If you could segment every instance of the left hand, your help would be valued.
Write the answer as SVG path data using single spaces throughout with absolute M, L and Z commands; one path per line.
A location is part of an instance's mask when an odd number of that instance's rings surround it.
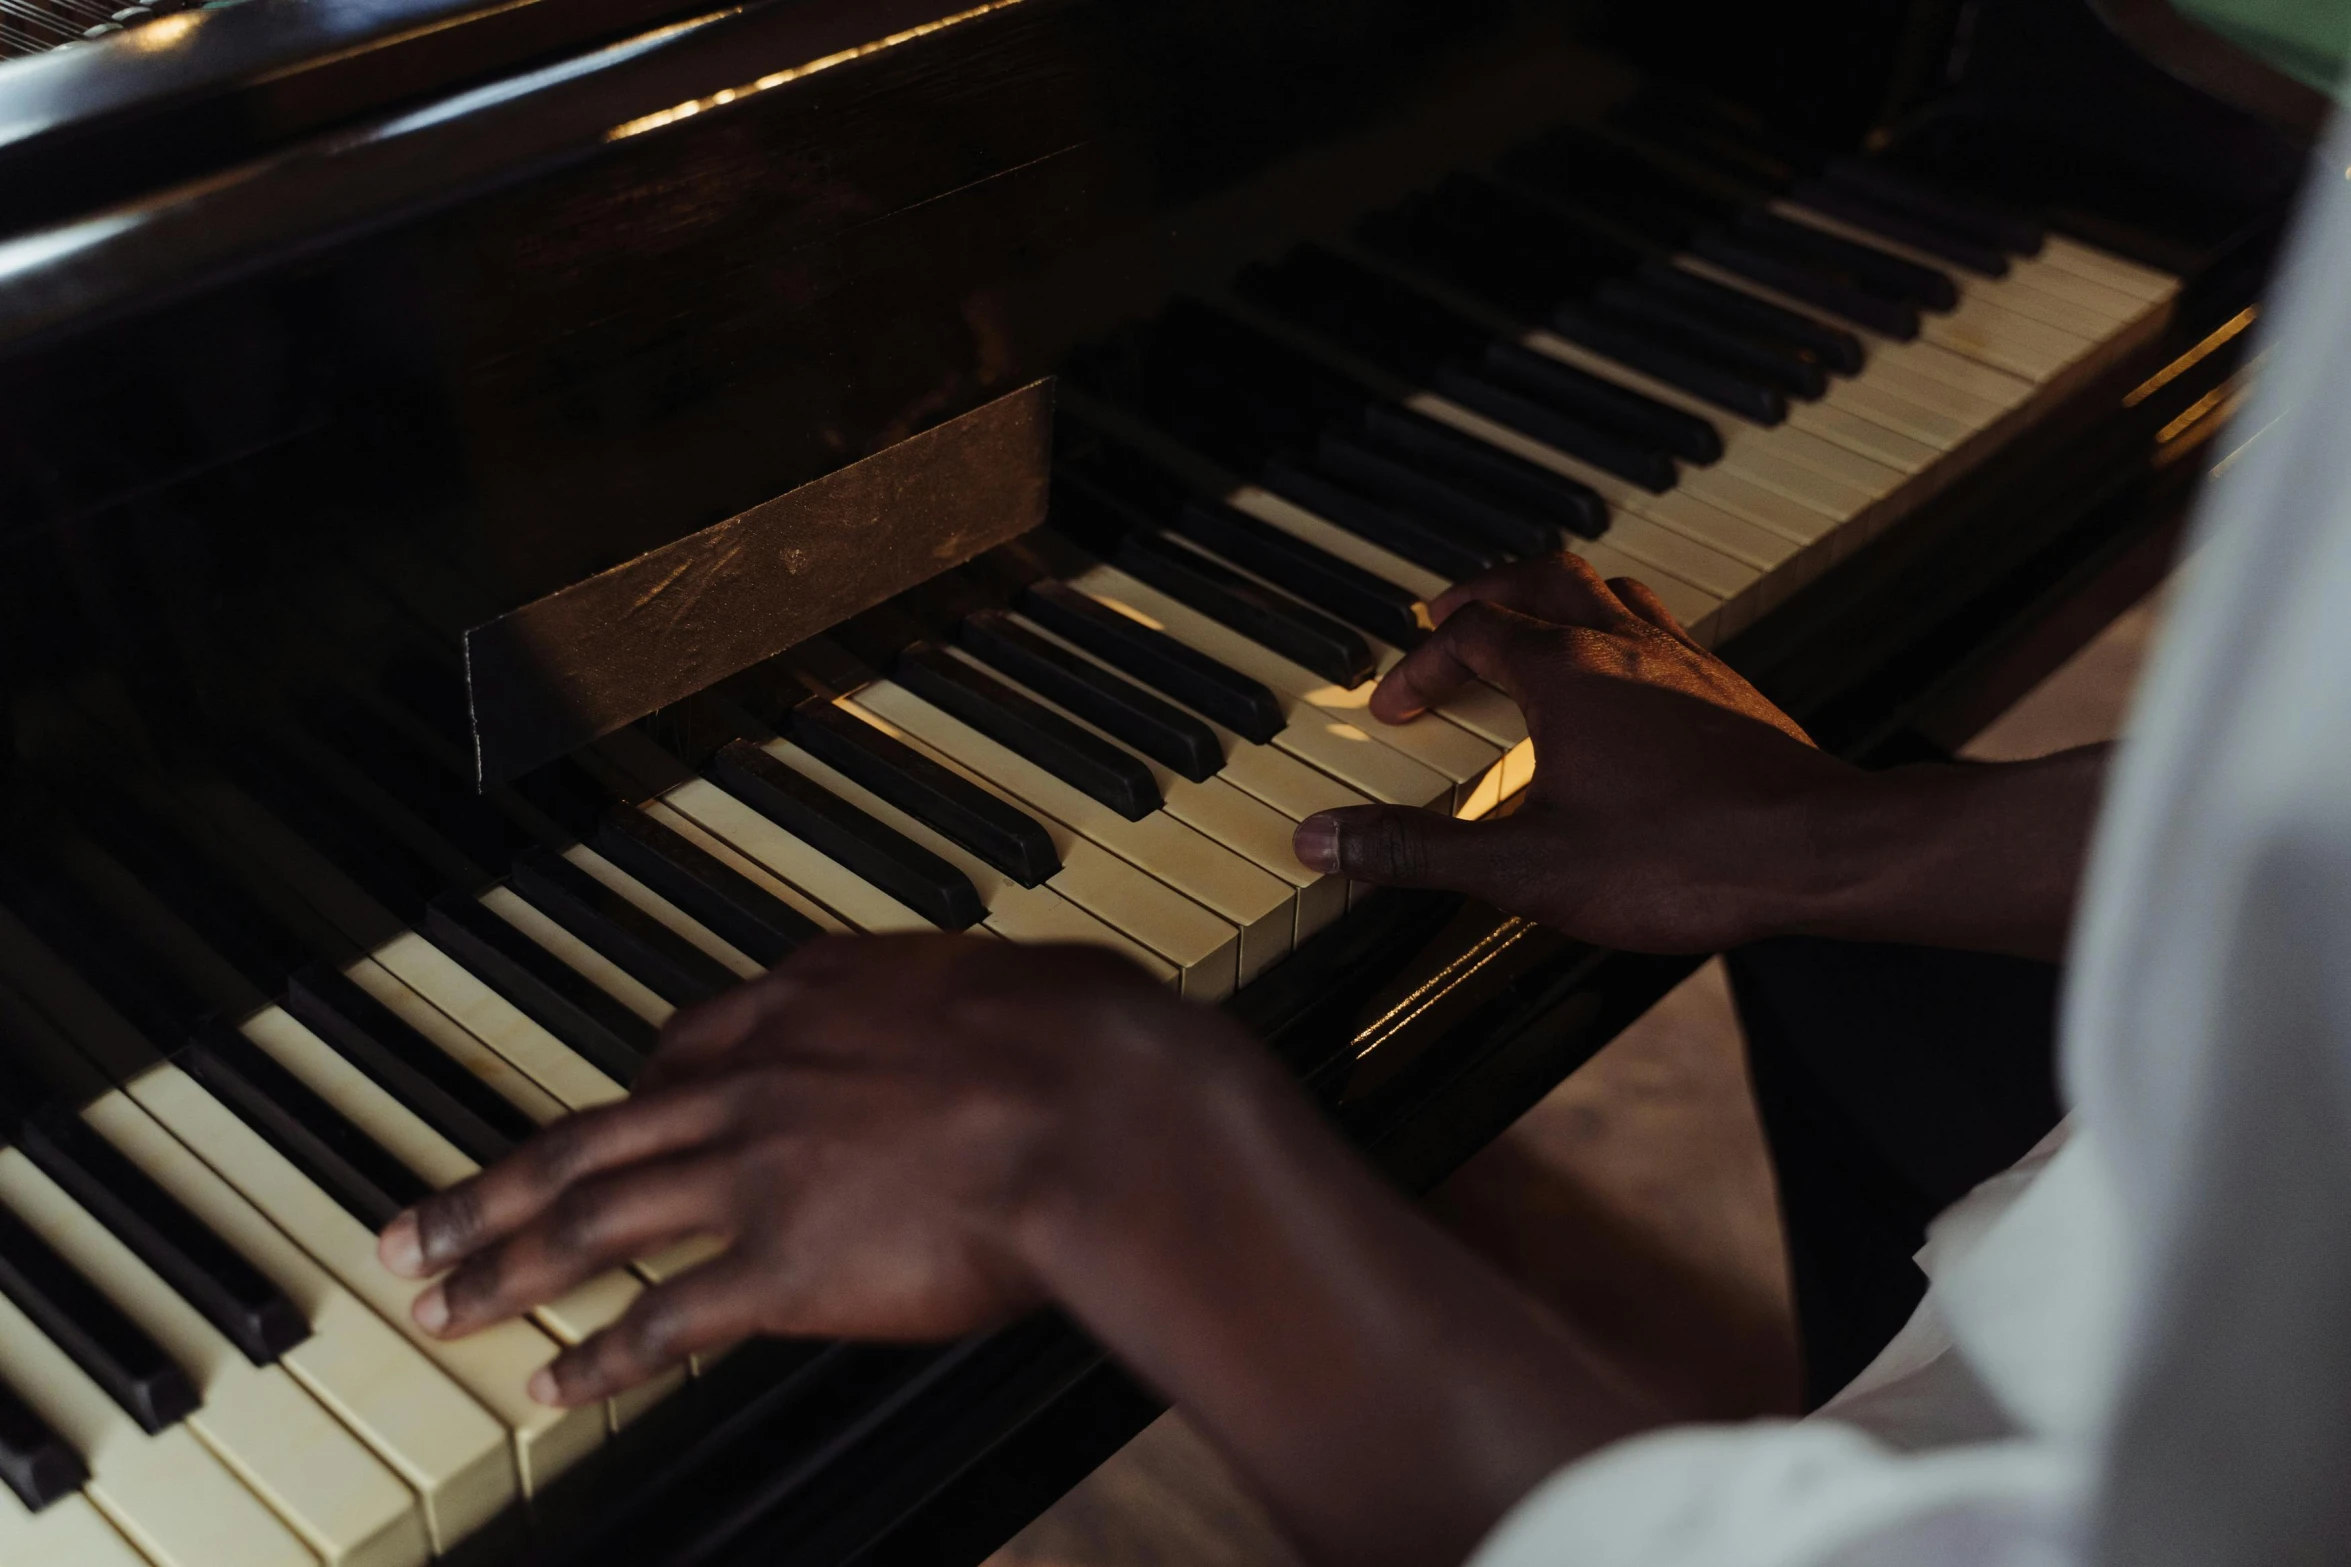
M 1141 1118 L 1175 1118 L 1222 1082 L 1271 1076 L 1234 1027 L 1212 1011 L 1185 1006 L 1124 961 L 1098 949 L 1040 949 L 960 937 L 829 939 L 806 948 L 768 975 L 672 1021 L 633 1098 L 553 1124 L 501 1163 L 432 1197 L 386 1227 L 378 1248 L 385 1265 L 411 1278 L 448 1273 L 415 1302 L 419 1325 L 451 1338 L 522 1312 L 612 1268 L 694 1235 L 724 1242 L 724 1255 L 646 1291 L 619 1322 L 564 1352 L 538 1376 L 533 1396 L 567 1406 L 607 1396 L 682 1361 L 755 1334 L 931 1339 L 992 1327 L 1049 1294 L 1029 1248 L 1054 1202 L 1108 1185 L 1097 1173 Z

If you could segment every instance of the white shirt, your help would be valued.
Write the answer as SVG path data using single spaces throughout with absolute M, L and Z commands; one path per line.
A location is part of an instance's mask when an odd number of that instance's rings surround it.
M 2042 1148 L 1938 1218 L 1921 1259 L 1932 1282 L 1916 1317 L 1855 1384 L 1806 1421 L 1671 1429 L 1616 1444 L 1565 1468 L 1524 1500 L 1481 1547 L 1473 1567 L 2154 1567 L 2351 1563 L 2351 129 L 2339 124 L 2316 161 L 2321 172 L 2268 316 L 2266 381 L 2228 439 L 2248 442 L 2206 495 L 2175 616 L 2140 694 L 2096 836 L 2063 1012 L 2061 1055 L 2069 1118 Z

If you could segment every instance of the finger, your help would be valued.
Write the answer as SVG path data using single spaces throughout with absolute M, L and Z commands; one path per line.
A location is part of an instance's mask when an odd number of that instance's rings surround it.
M 418 1297 L 411 1310 L 418 1324 L 438 1336 L 457 1337 L 522 1313 L 628 1261 L 695 1234 L 731 1239 L 737 1171 L 729 1155 L 705 1153 L 635 1165 L 570 1186 L 535 1219 L 501 1242 L 476 1252 Z
M 694 1006 L 678 1010 L 663 1027 L 656 1048 L 637 1079 L 638 1092 L 648 1092 L 690 1077 L 695 1069 L 725 1054 L 750 1036 L 772 1007 L 789 998 L 772 994 L 779 986 L 787 991 L 795 988 L 791 979 L 772 973 Z
M 1629 611 L 1656 628 L 1673 636 L 1694 650 L 1705 651 L 1690 635 L 1655 592 L 1637 578 L 1620 577 L 1608 579 L 1606 585 Z
M 1628 611 L 1588 562 L 1565 550 L 1547 556 L 1513 562 L 1469 578 L 1447 590 L 1430 604 L 1431 619 L 1439 624 L 1464 605 L 1480 601 L 1496 604 L 1550 623 L 1612 629 L 1623 627 Z
M 1463 604 L 1384 676 L 1369 702 L 1372 715 L 1384 723 L 1403 723 L 1444 702 L 1473 680 L 1484 679 L 1525 707 L 1532 658 L 1545 648 L 1550 627 L 1526 614 L 1485 601 Z
M 639 1097 L 554 1122 L 493 1166 L 438 1193 L 394 1219 L 379 1238 L 378 1254 L 385 1266 L 405 1277 L 422 1277 L 442 1271 L 472 1253 L 507 1236 L 538 1214 L 569 1185 L 603 1170 L 677 1151 L 717 1136 L 731 1124 L 735 1101 L 723 1084 L 702 1083 Z
M 528 1391 L 538 1402 L 565 1407 L 595 1402 L 657 1376 L 694 1355 L 750 1336 L 760 1326 L 760 1279 L 754 1264 L 730 1253 L 646 1291 L 618 1321 L 563 1352 L 533 1375 Z
M 1475 823 L 1405 807 L 1367 806 L 1318 813 L 1301 824 L 1294 839 L 1297 855 L 1310 868 L 1377 885 L 1460 891 L 1506 907 L 1522 904 L 1526 880 L 1544 859 L 1531 842 L 1539 830 L 1522 816 Z

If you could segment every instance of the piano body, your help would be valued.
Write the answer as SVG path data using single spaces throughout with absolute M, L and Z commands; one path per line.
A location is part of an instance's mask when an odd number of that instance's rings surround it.
M 418 1340 L 367 1239 L 389 1214 L 565 1113 L 623 1094 L 661 1019 L 830 929 L 973 928 L 1002 939 L 1098 939 L 1249 1022 L 1402 1186 L 1434 1183 L 1686 974 L 1690 963 L 1591 950 L 1458 898 L 1349 889 L 1288 858 L 1288 827 L 1317 808 L 1372 798 L 1474 813 L 1511 808 L 1530 766 L 1518 715 L 1496 696 L 1374 734 L 1361 697 L 1448 580 L 1559 546 L 1649 583 L 1828 747 L 1871 765 L 1946 753 L 2160 578 L 2249 371 L 2243 356 L 2314 101 L 2200 46 L 2181 75 L 2266 92 L 2257 114 L 2227 107 L 2135 55 L 2086 8 L 2002 0 L 1908 6 L 1032 0 L 763 0 L 702 12 L 650 0 L 261 0 L 198 9 L 6 0 L 0 70 L 0 785 L 0 1561 L 33 1563 L 977 1561 L 1150 1418 L 1154 1400 L 1052 1316 L 952 1347 L 754 1343 L 609 1408 L 556 1417 L 521 1398 L 526 1371 L 697 1256 L 656 1256 L 462 1348 Z M 2176 38 L 2168 9 L 2113 0 L 2126 36 Z

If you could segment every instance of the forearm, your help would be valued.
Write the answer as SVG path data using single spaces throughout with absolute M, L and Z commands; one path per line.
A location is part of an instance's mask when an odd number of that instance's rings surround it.
M 1215 1082 L 1180 1114 L 1155 1113 L 1117 1137 L 1121 1176 L 1099 1181 L 1040 1238 L 1038 1266 L 1060 1300 L 1132 1369 L 1175 1401 L 1218 1444 L 1308 1555 L 1326 1563 L 1455 1563 L 1514 1501 L 1560 1463 L 1657 1418 L 1576 1337 L 1381 1185 L 1295 1097 L 1239 1076 Z
M 1926 765 L 1861 775 L 1800 802 L 1784 842 L 1804 867 L 1778 879 L 1757 922 L 1764 934 L 1798 934 L 1964 948 L 2055 960 L 2064 951 L 2110 747 L 2095 745 L 2031 762 L 1993 765 Z

